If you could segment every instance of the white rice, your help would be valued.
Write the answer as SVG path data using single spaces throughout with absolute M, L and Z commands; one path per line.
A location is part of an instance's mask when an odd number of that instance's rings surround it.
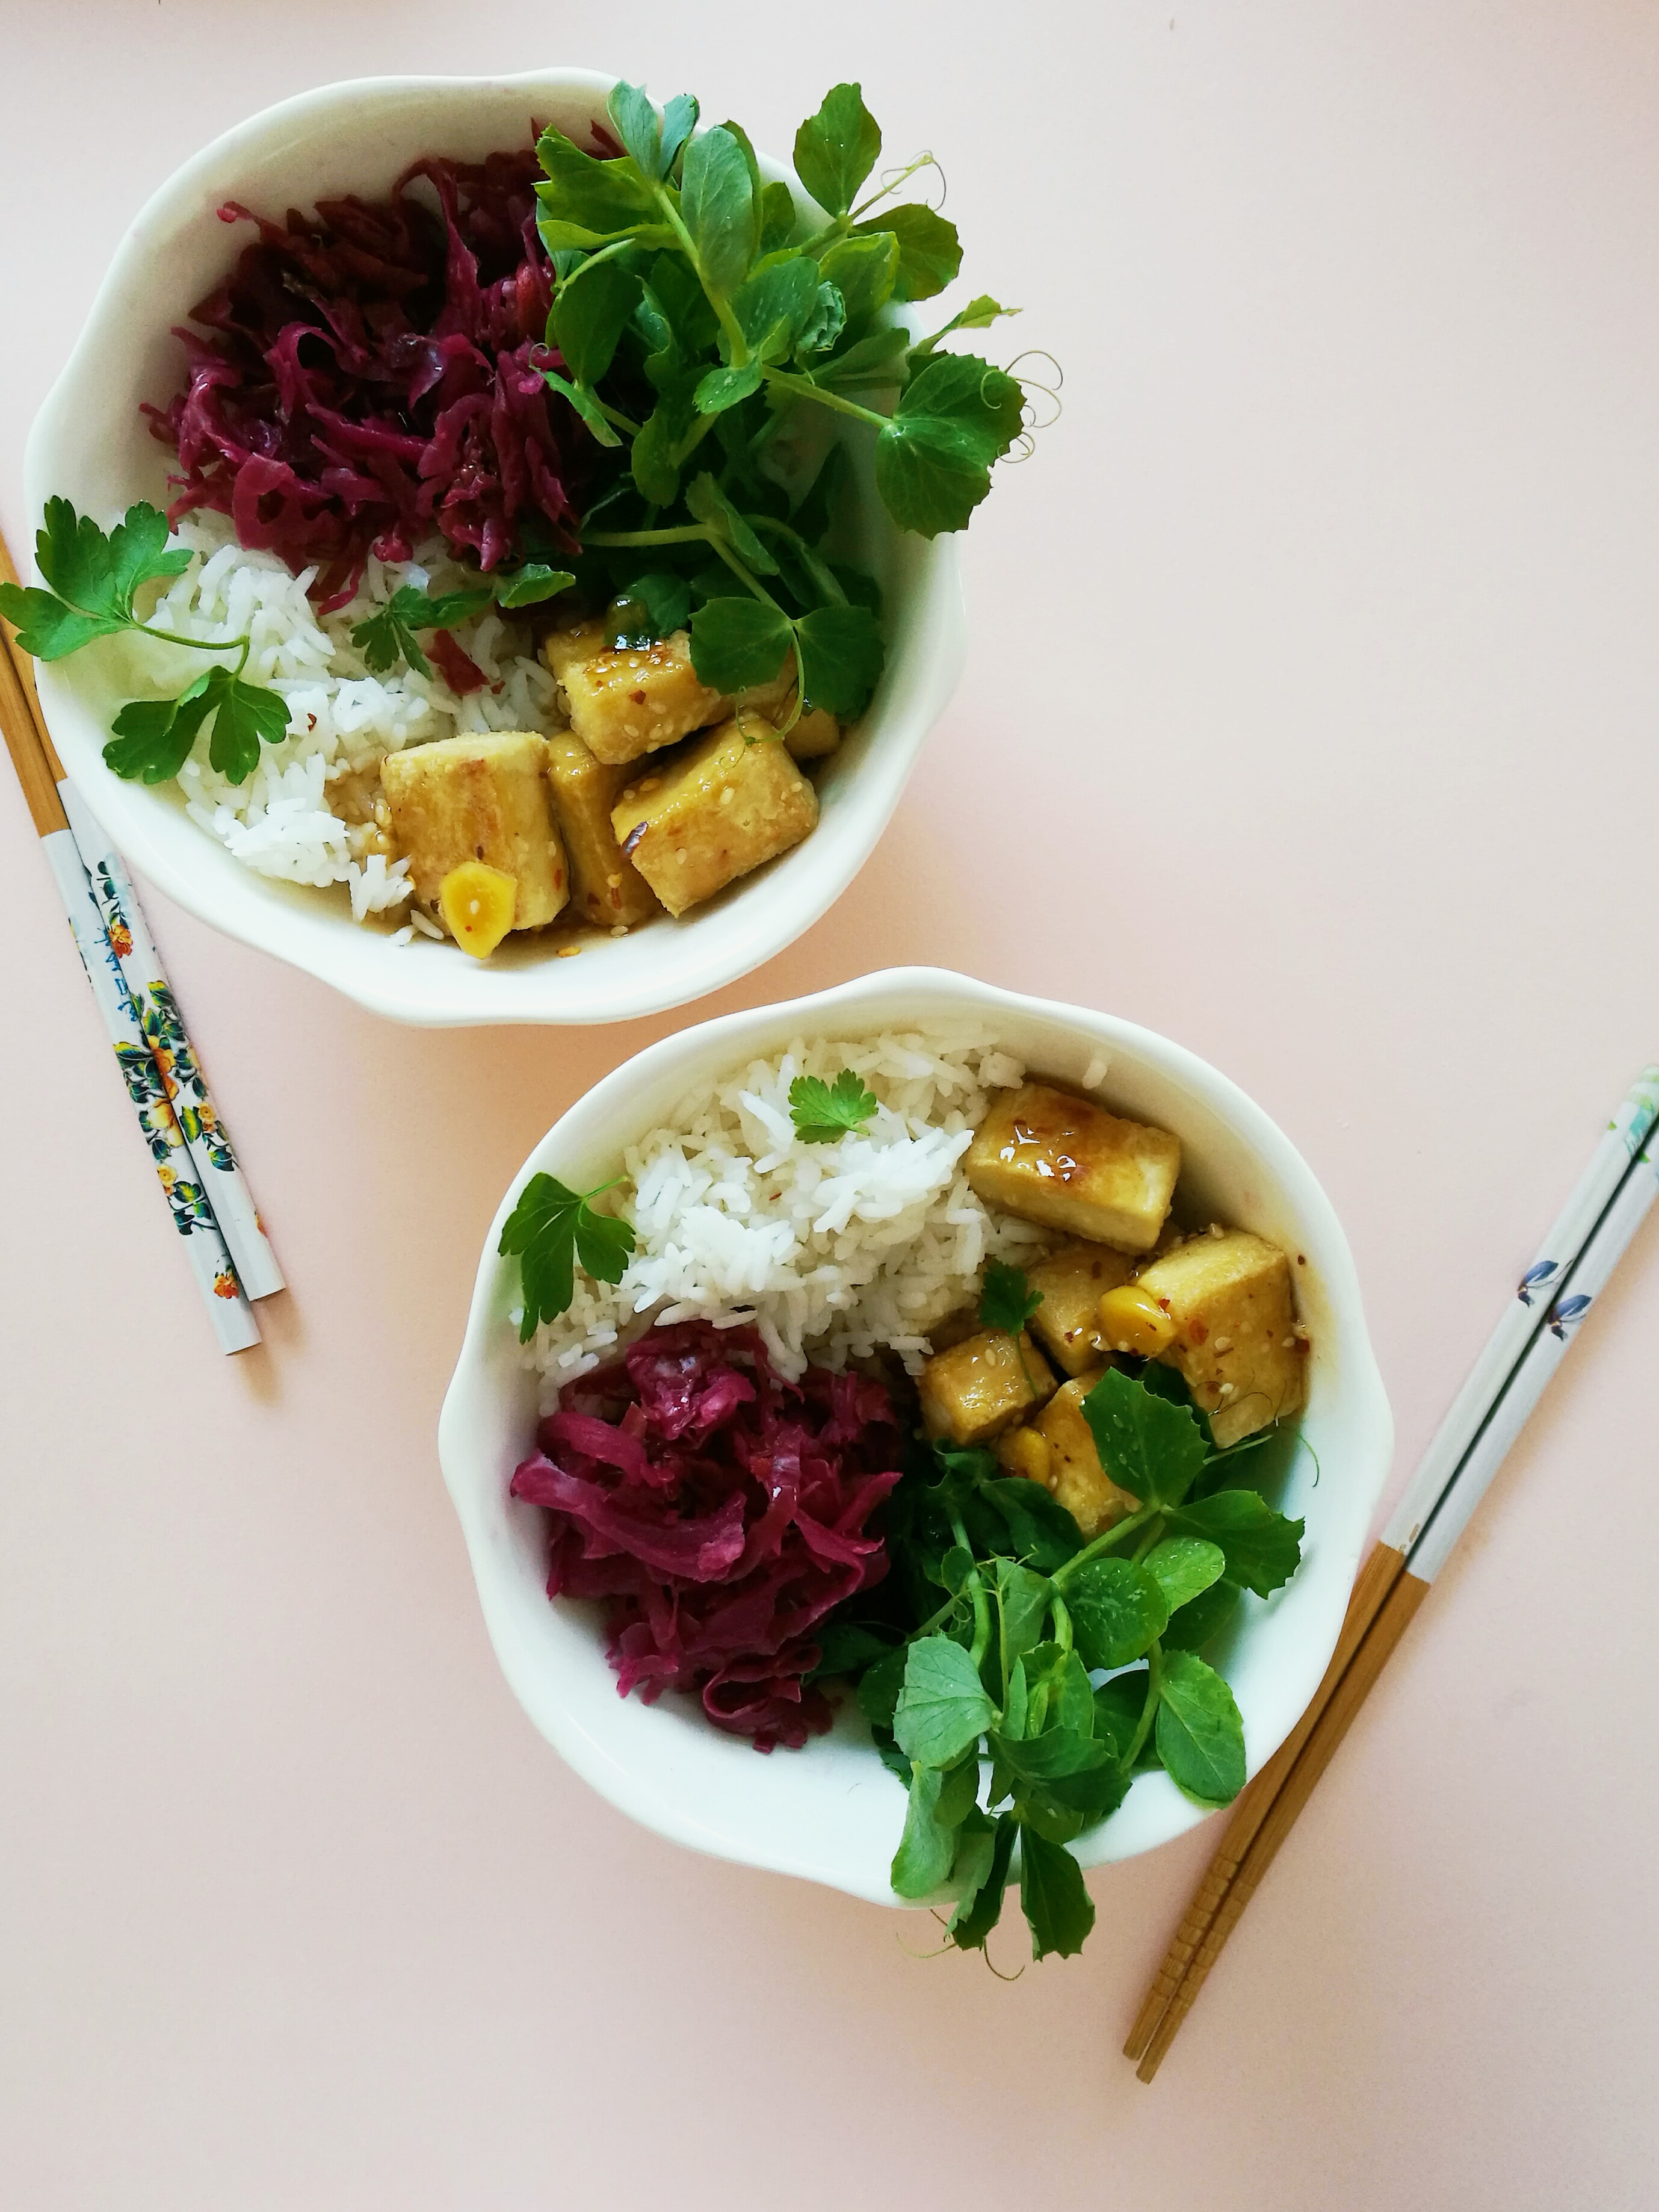
M 401 908 L 410 896 L 406 860 L 352 859 L 347 824 L 331 802 L 330 786 L 350 771 L 372 769 L 388 751 L 457 734 L 500 729 L 544 729 L 557 725 L 553 679 L 530 651 L 528 629 L 489 610 L 453 633 L 490 682 L 489 688 L 457 698 L 437 672 L 426 678 L 401 665 L 379 676 L 370 672 L 349 632 L 405 585 L 447 590 L 476 581 L 436 538 L 409 562 L 387 564 L 370 557 L 359 593 L 348 606 L 320 621 L 306 593 L 317 571 L 294 575 L 276 556 L 240 548 L 226 518 L 203 512 L 183 518 L 171 541 L 195 556 L 148 618 L 154 626 L 194 638 L 252 635 L 245 677 L 282 694 L 289 707 L 289 734 L 277 745 L 263 747 L 257 768 L 239 786 L 211 768 L 205 733 L 179 775 L 190 816 L 256 872 L 314 886 L 346 885 L 355 921 Z M 144 672 L 165 688 L 201 671 L 201 657 L 175 647 L 144 646 Z
M 990 1214 L 970 1188 L 960 1164 L 995 1090 L 1019 1085 L 1024 1067 L 979 1031 L 888 1032 L 856 1043 L 796 1041 L 779 1057 L 755 1061 L 684 1101 L 670 1120 L 624 1152 L 615 1209 L 634 1224 L 638 1243 L 624 1278 L 614 1287 L 578 1274 L 571 1309 L 538 1329 L 525 1354 L 544 1377 L 544 1401 L 653 1324 L 701 1316 L 721 1327 L 754 1322 L 781 1372 L 796 1376 L 809 1361 L 836 1367 L 886 1346 L 916 1373 L 930 1350 L 929 1329 L 974 1295 L 988 1258 L 1026 1261 L 1052 1242 L 1034 1226 Z M 850 1067 L 881 1103 L 870 1122 L 831 1143 L 808 1145 L 796 1137 L 789 1111 L 789 1086 L 802 1073 L 830 1079 Z

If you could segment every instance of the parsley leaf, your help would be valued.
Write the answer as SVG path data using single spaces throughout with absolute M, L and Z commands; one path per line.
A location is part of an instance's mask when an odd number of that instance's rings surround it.
M 576 1194 L 552 1176 L 539 1172 L 530 1177 L 502 1230 L 497 1249 L 501 1255 L 519 1256 L 524 1305 L 519 1337 L 528 1342 L 540 1322 L 553 1320 L 567 1310 L 573 1295 L 575 1263 L 596 1279 L 613 1284 L 621 1279 L 635 1244 L 635 1231 L 627 1221 L 595 1212 L 588 1201 L 613 1186 L 605 1183 L 585 1194 Z
M 789 1096 L 790 1113 L 798 1138 L 805 1144 L 831 1143 L 849 1131 L 857 1131 L 877 1112 L 879 1102 L 852 1071 L 843 1069 L 831 1085 L 818 1077 L 802 1076 L 791 1082 Z
M 986 1266 L 978 1306 L 978 1318 L 984 1327 L 1017 1334 L 1043 1304 L 1043 1293 L 1031 1291 L 1024 1271 L 993 1258 Z
M 22 648 L 44 662 L 59 659 L 99 637 L 137 626 L 134 595 L 144 581 L 174 577 L 188 567 L 192 556 L 183 549 L 167 550 L 168 527 L 165 516 L 146 502 L 136 503 L 107 536 L 92 518 L 79 515 L 69 500 L 49 499 L 36 543 L 36 562 L 50 589 L 0 584 L 0 611 L 17 630 Z
M 402 658 L 412 671 L 428 678 L 432 674 L 431 665 L 415 638 L 416 629 L 450 629 L 477 614 L 492 603 L 494 594 L 487 585 L 436 596 L 408 585 L 399 588 L 384 607 L 352 629 L 351 641 L 360 649 L 372 672 L 385 673 Z
M 112 740 L 104 749 L 105 762 L 118 776 L 154 785 L 178 775 L 209 714 L 215 716 L 209 747 L 210 764 L 235 785 L 245 781 L 257 764 L 261 743 L 277 744 L 286 733 L 289 720 L 288 702 L 279 693 L 245 682 L 225 667 L 215 665 L 173 700 L 130 702 L 113 719 Z

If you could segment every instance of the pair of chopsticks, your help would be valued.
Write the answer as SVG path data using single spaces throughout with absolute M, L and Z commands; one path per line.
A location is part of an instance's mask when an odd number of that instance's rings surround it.
M 112 1043 L 172 1219 L 181 1237 L 221 1348 L 227 1353 L 250 1348 L 261 1340 L 251 1302 L 283 1289 L 284 1280 L 210 1095 L 124 866 L 63 771 L 45 727 L 30 663 L 10 626 L 0 619 L 0 726 Z M 0 581 L 19 581 L 9 552 L 0 538 Z
M 1329 1668 L 1293 1734 L 1238 1799 L 1222 1844 L 1180 1926 L 1123 2048 L 1142 2081 L 1151 2081 L 1229 1935 L 1573 1340 L 1581 1323 L 1659 1194 L 1659 1170 L 1645 1146 L 1659 1113 L 1659 1066 L 1647 1066 L 1636 1079 L 1428 1447 L 1400 1504 L 1359 1575 Z

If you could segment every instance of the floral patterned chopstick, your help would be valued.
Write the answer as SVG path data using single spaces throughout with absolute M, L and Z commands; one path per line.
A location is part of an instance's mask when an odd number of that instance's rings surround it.
M 248 1299 L 258 1300 L 286 1287 L 282 1275 L 223 1125 L 210 1097 L 126 871 L 72 784 L 62 778 L 57 788 L 107 938 L 113 951 L 168 1100 L 174 1111 L 197 1179 L 211 1205 Z
M 7 650 L 0 651 L 0 725 L 94 996 L 102 1014 L 162 1191 L 221 1349 L 229 1354 L 258 1343 L 261 1334 L 210 1202 L 201 1183 L 179 1170 L 190 1160 L 179 1121 L 99 909 L 60 795 L 58 763 L 49 747 L 32 693 L 15 660 L 11 634 L 0 623 Z M 11 566 L 0 543 L 0 567 Z

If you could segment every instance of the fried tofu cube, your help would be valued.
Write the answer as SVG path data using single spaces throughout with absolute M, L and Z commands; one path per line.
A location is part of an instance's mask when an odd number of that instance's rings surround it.
M 612 827 L 611 809 L 630 772 L 625 765 L 600 763 L 574 733 L 562 731 L 548 738 L 548 774 L 555 815 L 568 859 L 572 911 L 597 927 L 632 927 L 662 911 L 657 898 L 619 846 Z
M 1050 1449 L 1048 1488 L 1073 1516 L 1087 1540 L 1099 1534 L 1138 1508 L 1141 1501 L 1114 1481 L 1102 1465 L 1090 1427 L 1081 1410 L 1082 1401 L 1106 1371 L 1100 1365 L 1064 1383 L 1032 1424 Z
M 408 858 L 417 898 L 435 903 L 443 878 L 465 861 L 481 860 L 516 880 L 514 930 L 535 928 L 552 921 L 568 902 L 568 873 L 564 849 L 554 822 L 546 773 L 547 740 L 537 732 L 518 732 L 461 736 L 432 742 L 387 755 L 379 771 L 398 845 Z
M 1246 1231 L 1196 1236 L 1143 1270 L 1139 1285 L 1159 1302 L 1177 1325 L 1178 1336 L 1161 1358 L 1179 1369 L 1196 1401 L 1209 1417 L 1218 1445 L 1224 1448 L 1300 1409 L 1306 1394 L 1307 1342 L 1297 1328 L 1288 1258 L 1279 1247 Z
M 816 793 L 781 744 L 774 740 L 749 744 L 735 720 L 704 735 L 622 793 L 612 813 L 613 831 L 621 847 L 671 915 L 678 915 L 802 841 L 814 825 L 819 813 Z
M 1055 1382 L 1041 1355 L 1023 1330 L 1017 1338 L 1003 1331 L 983 1330 L 928 1360 L 917 1384 L 923 1419 L 929 1435 L 960 1447 L 991 1442 L 1054 1394 Z
M 1097 1244 L 1081 1244 L 1063 1249 L 1026 1270 L 1028 1288 L 1043 1297 L 1029 1325 L 1043 1348 L 1069 1377 L 1099 1367 L 1110 1348 L 1099 1333 L 1098 1309 L 1101 1294 L 1129 1280 L 1134 1263 L 1128 1256 Z
M 1180 1167 L 1180 1141 L 1166 1131 L 1116 1117 L 1093 1103 L 1040 1083 L 1028 1083 L 990 1108 L 965 1159 L 966 1174 L 972 1188 L 986 1203 L 1013 1215 L 1136 1255 L 1153 1247 L 1169 1208 Z
M 561 644 L 556 651 L 564 665 L 555 667 L 552 638 L 544 643 L 543 656 L 565 690 L 572 730 L 602 763 L 627 763 L 722 719 L 730 711 L 730 701 L 699 682 L 692 662 L 688 632 L 681 629 L 645 647 L 613 650 L 603 647 L 582 659 Z
M 606 649 L 605 622 L 599 617 L 592 617 L 575 625 L 552 631 L 544 637 L 540 648 L 541 659 L 558 684 L 562 684 L 568 667 L 590 659 Z
M 798 761 L 814 760 L 830 757 L 839 747 L 841 738 L 840 726 L 834 715 L 821 708 L 807 708 L 787 734 L 784 741 L 792 757 Z

